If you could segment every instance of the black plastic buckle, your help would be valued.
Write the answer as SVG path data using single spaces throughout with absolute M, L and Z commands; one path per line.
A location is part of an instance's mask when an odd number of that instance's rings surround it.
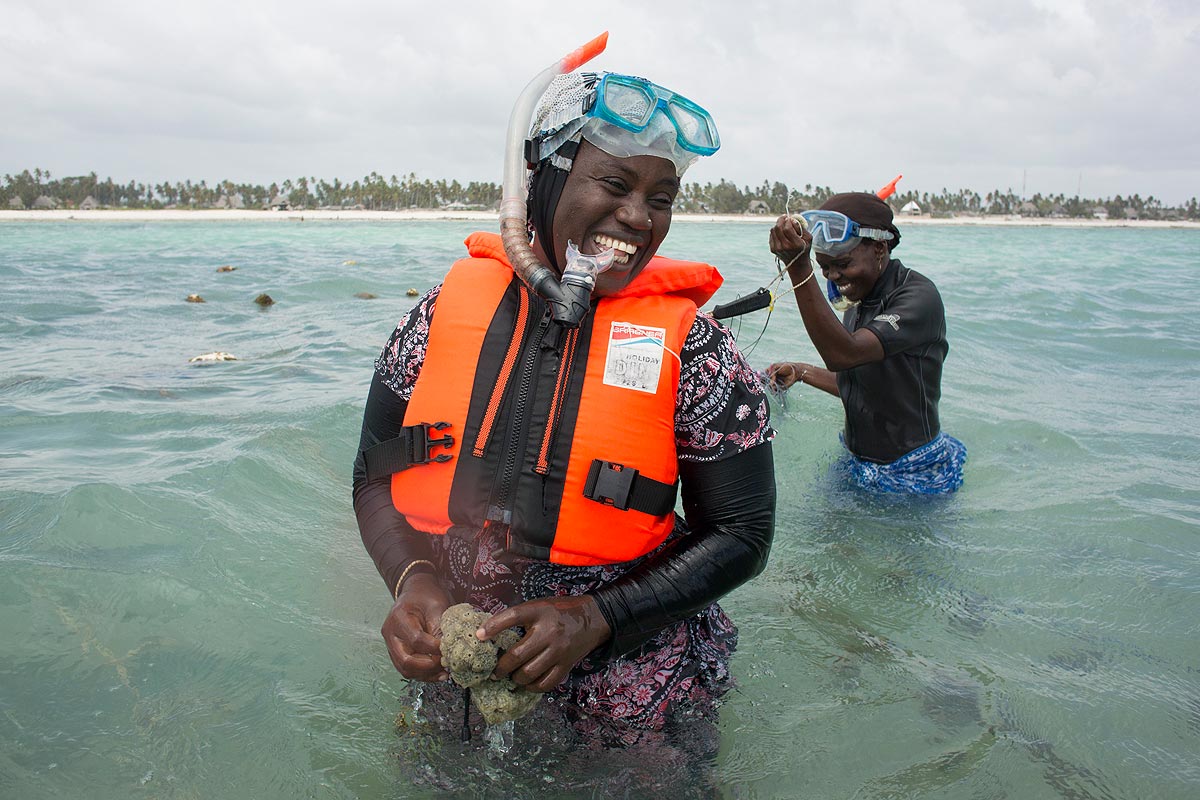
M 422 464 L 432 462 L 445 462 L 454 457 L 450 454 L 432 455 L 432 451 L 435 447 L 442 446 L 448 448 L 454 444 L 453 436 L 446 434 L 438 438 L 430 438 L 430 429 L 441 431 L 451 427 L 450 423 L 442 421 L 430 424 L 422 422 L 412 428 L 414 436 L 412 450 L 414 457 L 409 463 L 414 464 Z
M 595 459 L 591 465 L 584 489 L 584 496 L 602 503 L 611 505 L 620 510 L 628 510 L 630 495 L 633 481 L 639 474 L 637 469 L 606 461 Z

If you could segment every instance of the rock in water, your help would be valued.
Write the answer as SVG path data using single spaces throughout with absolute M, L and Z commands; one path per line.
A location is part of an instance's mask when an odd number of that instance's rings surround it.
M 359 292 L 354 295 L 356 298 L 368 300 L 377 298 L 377 295 L 369 292 Z
M 261 307 L 268 307 L 276 303 L 270 295 L 264 293 L 257 296 L 254 300 L 255 303 Z
M 189 359 L 189 363 L 213 363 L 217 362 L 239 360 L 237 357 L 230 353 L 222 351 L 217 351 L 198 355 Z
M 237 267 L 229 265 L 223 265 L 217 268 L 216 272 L 220 273 L 224 273 L 231 272 L 237 270 Z
M 416 288 L 411 288 L 406 291 L 406 295 L 410 297 L 416 297 L 420 294 Z
M 184 299 L 190 303 L 204 303 L 206 302 L 200 295 L 196 294 L 190 294 Z

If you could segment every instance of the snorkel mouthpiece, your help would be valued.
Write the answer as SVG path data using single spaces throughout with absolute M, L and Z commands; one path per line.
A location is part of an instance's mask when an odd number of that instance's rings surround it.
M 573 279 L 569 281 L 565 270 L 562 281 L 532 253 L 527 225 L 525 141 L 528 127 L 538 100 L 556 76 L 576 69 L 602 52 L 606 48 L 608 33 L 604 32 L 542 71 L 525 87 L 515 104 L 509 120 L 504 166 L 503 193 L 499 214 L 501 240 L 506 254 L 516 274 L 537 294 L 549 304 L 554 321 L 568 327 L 578 327 L 590 306 L 590 295 L 595 279 L 593 274 L 590 286 Z
M 589 309 L 591 294 L 595 287 L 597 276 L 611 267 L 615 257 L 615 252 L 611 247 L 598 254 L 590 255 L 581 253 L 572 241 L 568 240 L 566 251 L 566 262 L 561 281 L 556 288 L 561 292 L 561 297 L 545 298 L 551 309 L 553 319 L 569 327 L 577 326 Z

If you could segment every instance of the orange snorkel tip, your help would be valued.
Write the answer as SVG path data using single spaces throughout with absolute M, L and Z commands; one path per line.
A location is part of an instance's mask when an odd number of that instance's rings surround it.
M 904 176 L 902 174 L 898 174 L 894 179 L 876 192 L 876 195 L 881 199 L 885 200 L 893 194 L 895 193 L 898 181 Z
M 564 73 L 571 72 L 592 59 L 604 51 L 606 47 L 609 33 L 606 31 L 565 56 L 560 62 L 560 71 Z

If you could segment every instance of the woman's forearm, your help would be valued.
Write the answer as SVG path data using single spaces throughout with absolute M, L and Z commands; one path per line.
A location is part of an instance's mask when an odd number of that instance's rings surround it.
M 829 305 L 821 289 L 819 276 L 813 274 L 814 266 L 806 254 L 790 267 L 788 272 L 795 288 L 793 292 L 807 333 L 829 370 L 840 371 L 881 359 L 884 355 L 877 337 L 867 331 L 852 333 L 845 328 Z M 836 387 L 831 393 L 837 394 Z
M 610 653 L 617 656 L 636 648 L 669 625 L 693 615 L 762 571 L 767 561 L 774 530 L 775 489 L 771 443 L 764 443 L 722 461 L 705 463 L 681 462 L 684 511 L 691 533 L 618 579 L 592 592 L 613 632 Z
M 408 403 L 399 397 L 375 373 L 365 407 L 359 447 L 353 470 L 353 504 L 363 544 L 393 595 L 396 585 L 405 568 L 415 560 L 431 560 L 432 549 L 427 535 L 415 531 L 392 504 L 389 475 L 368 480 L 364 454 L 369 448 L 399 435 Z
M 393 506 L 388 478 L 371 481 L 362 481 L 355 484 L 353 496 L 354 508 L 363 544 L 391 593 L 395 593 L 397 583 L 407 566 L 417 560 L 433 561 L 432 550 L 428 536 L 413 529 Z
M 801 363 L 794 364 L 797 370 L 796 382 L 805 384 L 821 390 L 835 396 L 840 396 L 836 380 L 836 373 L 816 365 Z

